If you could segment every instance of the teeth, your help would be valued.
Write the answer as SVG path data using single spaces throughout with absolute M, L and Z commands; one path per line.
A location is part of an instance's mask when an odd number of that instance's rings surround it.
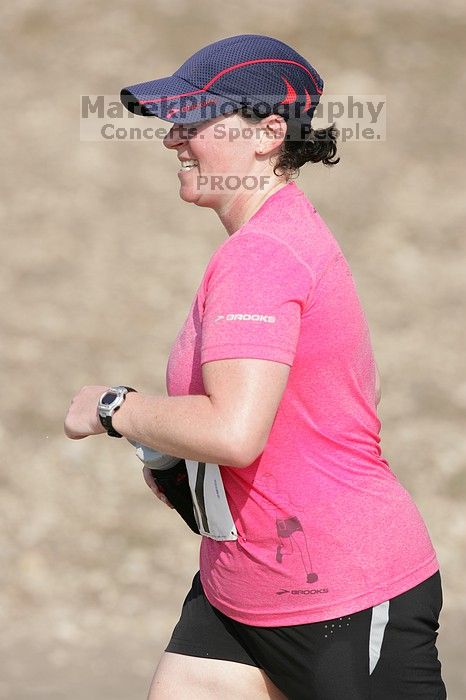
M 181 163 L 181 169 L 186 170 L 188 170 L 192 168 L 197 166 L 199 164 L 197 160 L 189 160 L 191 161 L 186 161 Z

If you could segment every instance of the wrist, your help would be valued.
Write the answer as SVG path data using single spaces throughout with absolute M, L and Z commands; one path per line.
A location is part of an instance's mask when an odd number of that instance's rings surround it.
M 110 388 L 102 394 L 99 400 L 97 408 L 97 412 L 100 422 L 109 436 L 113 437 L 122 438 L 123 434 L 117 429 L 113 422 L 114 417 L 116 416 L 126 402 L 126 397 L 137 391 L 129 386 L 119 385 Z
M 128 432 L 132 411 L 131 407 L 136 398 L 138 392 L 134 391 L 135 392 L 128 392 L 123 403 L 115 412 L 112 417 L 112 423 L 114 430 L 124 436 L 126 432 Z

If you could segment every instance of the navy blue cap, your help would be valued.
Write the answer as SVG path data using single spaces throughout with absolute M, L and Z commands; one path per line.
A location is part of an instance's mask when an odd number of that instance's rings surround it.
M 313 66 L 291 47 L 279 40 L 266 36 L 251 34 L 244 34 L 223 39 L 206 46 L 187 59 L 173 75 L 128 86 L 121 90 L 120 99 L 129 111 L 145 116 L 155 116 L 173 123 L 193 124 L 231 113 L 244 106 L 249 106 L 262 118 L 274 112 L 299 124 L 310 124 L 313 115 L 323 90 L 323 81 Z

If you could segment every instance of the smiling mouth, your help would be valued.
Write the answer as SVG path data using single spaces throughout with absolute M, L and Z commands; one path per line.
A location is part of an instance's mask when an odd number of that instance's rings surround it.
M 189 160 L 191 161 L 186 161 L 181 163 L 181 167 L 179 171 L 180 172 L 186 172 L 196 167 L 198 167 L 199 163 L 197 160 Z

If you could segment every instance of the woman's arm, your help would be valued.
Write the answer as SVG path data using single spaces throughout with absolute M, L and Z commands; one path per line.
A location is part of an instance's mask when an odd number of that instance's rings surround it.
M 115 429 L 126 437 L 156 449 L 163 453 L 199 461 L 243 467 L 253 463 L 264 449 L 284 391 L 291 367 L 283 363 L 258 359 L 236 358 L 207 362 L 202 365 L 203 382 L 206 395 L 163 397 L 146 396 L 135 393 L 128 394 L 123 406 L 115 413 L 112 421 Z
M 137 393 L 130 393 L 127 397 L 123 405 L 113 416 L 112 423 L 116 430 L 125 437 L 157 450 L 165 454 L 196 461 L 236 466 L 240 449 L 234 450 L 228 428 L 222 421 L 208 395 L 156 396 Z
M 145 445 L 165 454 L 195 461 L 239 467 L 245 467 L 252 463 L 263 451 L 287 381 L 290 366 L 282 363 L 257 359 L 233 359 L 207 362 L 202 365 L 203 381 L 206 395 L 153 396 L 135 392 L 128 393 L 122 405 L 113 415 L 112 422 L 115 430 L 128 439 Z M 97 404 L 106 386 L 86 386 L 73 398 L 65 420 L 65 434 L 72 439 L 80 439 L 93 434 L 105 433 L 97 414 Z

